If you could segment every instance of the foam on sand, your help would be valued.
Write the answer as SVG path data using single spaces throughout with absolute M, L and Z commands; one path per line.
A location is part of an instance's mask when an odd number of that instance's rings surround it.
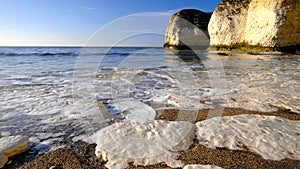
M 223 168 L 213 165 L 206 165 L 195 164 L 191 165 L 187 165 L 182 168 L 184 169 L 223 169 Z
M 8 157 L 1 153 L 0 154 L 0 168 L 1 168 L 7 163 L 8 159 Z
M 5 156 L 10 157 L 23 152 L 28 148 L 29 139 L 28 137 L 17 135 L 19 136 L 14 136 L 4 137 L 0 139 L 0 154 L 2 154 L 2 152 Z
M 300 160 L 300 122 L 285 119 L 273 116 L 251 115 L 245 114 L 247 115 L 241 115 L 226 117 L 218 117 L 206 120 L 196 123 L 196 135 L 200 144 L 214 148 L 215 147 L 225 147 L 234 150 L 248 150 L 260 155 L 265 159 L 280 160 L 287 158 L 298 160 Z
M 177 151 L 188 149 L 193 142 L 195 135 L 194 125 L 189 122 L 180 121 L 174 122 L 155 120 L 157 121 L 141 122 L 127 122 L 114 124 L 103 129 L 98 132 L 96 152 L 95 153 L 97 157 L 101 157 L 105 160 L 108 161 L 105 166 L 110 169 L 115 168 L 125 168 L 128 164 L 128 162 L 134 162 L 134 165 L 149 165 L 164 162 L 171 167 L 182 167 L 183 165 L 180 160 L 176 160 L 177 155 Z

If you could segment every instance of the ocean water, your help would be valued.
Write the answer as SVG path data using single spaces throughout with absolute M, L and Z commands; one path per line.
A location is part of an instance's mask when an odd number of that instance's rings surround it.
M 0 52 L 0 131 L 4 136 L 21 134 L 29 136 L 31 143 L 36 149 L 45 151 L 65 145 L 69 142 L 87 138 L 100 129 L 115 122 L 124 121 L 147 121 L 155 118 L 157 110 L 174 108 L 191 110 L 212 108 L 219 105 L 229 107 L 237 107 L 250 110 L 263 111 L 275 111 L 279 108 L 285 108 L 300 114 L 300 55 L 283 55 L 276 53 L 268 53 L 257 55 L 241 53 L 233 53 L 225 54 L 216 52 L 198 51 L 193 52 L 185 51 L 165 50 L 161 48 L 137 48 L 131 47 L 109 48 L 44 47 L 1 47 Z

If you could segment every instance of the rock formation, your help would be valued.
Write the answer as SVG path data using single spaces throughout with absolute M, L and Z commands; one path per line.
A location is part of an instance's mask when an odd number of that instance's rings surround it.
M 7 163 L 8 159 L 8 158 L 21 153 L 27 150 L 29 142 L 29 138 L 28 137 L 17 135 L 19 136 L 12 136 L 0 138 L 0 168 L 1 168 Z
M 200 47 L 204 47 L 209 45 L 209 38 L 207 29 L 208 25 L 211 15 L 211 13 L 208 13 L 193 9 L 187 9 L 179 11 L 170 18 L 166 33 L 164 48 L 184 49 L 188 49 L 196 47 L 198 48 Z
M 300 154 L 299 147 L 300 137 L 299 133 L 295 132 L 300 130 L 300 124 L 298 121 L 288 120 L 280 117 L 260 115 L 243 114 L 234 116 L 220 117 L 213 118 L 202 121 L 196 123 L 196 136 L 199 143 L 205 146 L 212 148 L 218 147 L 227 148 L 231 150 L 246 150 L 258 154 L 265 159 L 277 160 L 288 159 L 300 160 Z
M 231 49 L 238 48 L 255 48 L 264 49 L 262 48 L 280 49 L 299 46 L 300 42 L 300 0 L 242 0 L 238 1 L 232 0 L 222 0 L 213 13 L 210 21 L 208 27 L 210 38 L 210 45 L 218 48 L 223 47 Z
M 99 131 L 97 135 L 97 146 L 95 152 L 96 156 L 106 161 L 108 161 L 105 166 L 110 169 L 115 168 L 126 168 L 129 162 L 134 162 L 134 165 L 149 165 L 164 162 L 171 167 L 181 167 L 183 166 L 182 162 L 175 158 L 178 156 L 177 151 L 186 150 L 191 146 L 195 137 L 195 125 L 189 122 L 183 121 L 170 122 L 168 121 L 155 120 L 157 121 L 141 122 L 134 122 L 116 123 Z
M 2 153 L 0 153 L 0 169 L 4 167 L 4 166 L 8 161 L 8 157 L 6 156 Z

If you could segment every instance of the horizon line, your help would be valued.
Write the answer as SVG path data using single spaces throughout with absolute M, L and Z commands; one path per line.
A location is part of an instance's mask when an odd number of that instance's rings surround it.
M 98 45 L 100 46 L 96 45 L 91 46 L 77 45 L 10 45 L 4 46 L 6 45 L 0 45 L 0 47 L 76 47 L 80 48 L 81 46 L 81 48 L 86 47 L 99 47 L 106 48 L 121 47 L 147 47 L 151 48 L 151 47 L 155 48 L 159 48 L 159 47 L 163 48 L 163 46 L 137 46 L 139 45 L 135 46 L 133 45 L 127 46 L 106 46 Z

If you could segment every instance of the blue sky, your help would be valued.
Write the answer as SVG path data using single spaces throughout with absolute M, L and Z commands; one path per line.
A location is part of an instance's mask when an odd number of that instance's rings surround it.
M 199 0 L 113 0 L 0 0 L 0 46 L 81 46 L 86 44 L 88 40 L 100 30 L 108 26 L 114 27 L 102 35 L 105 36 L 94 45 L 101 45 L 106 46 L 111 44 L 108 39 L 116 37 L 116 33 L 113 31 L 118 31 L 122 29 L 127 29 L 128 24 L 151 24 L 146 21 L 143 23 L 142 18 L 135 22 L 124 22 L 114 25 L 114 21 L 121 17 L 126 18 L 126 16 L 133 14 L 147 12 L 156 12 L 172 14 L 183 8 L 192 8 L 204 11 L 213 11 L 220 0 L 211 0 L 209 1 Z M 121 43 L 120 45 L 129 46 L 161 46 L 163 42 L 163 36 L 150 35 L 138 36 Z M 156 23 L 150 23 L 155 26 L 159 29 L 165 29 L 167 23 L 167 19 L 158 19 Z

